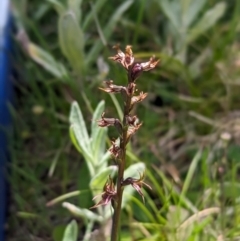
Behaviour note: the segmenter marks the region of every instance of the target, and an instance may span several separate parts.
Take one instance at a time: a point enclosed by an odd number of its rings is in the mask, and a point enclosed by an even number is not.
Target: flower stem
[[[111,234],[111,241],[118,241],[119,235],[119,230],[121,215],[121,211],[122,201],[123,191],[122,182],[124,177],[124,173],[126,161],[126,155],[127,137],[128,125],[127,120],[127,116],[129,115],[131,108],[131,100],[133,95],[132,91],[126,98],[124,108],[124,114],[122,124],[123,128],[122,129],[122,134],[120,138],[120,148],[122,151],[122,157],[120,161],[119,160],[118,168],[117,189],[117,195],[116,200],[118,201],[113,201],[113,205],[114,211]],[[129,79],[128,87],[131,88],[131,84]]]

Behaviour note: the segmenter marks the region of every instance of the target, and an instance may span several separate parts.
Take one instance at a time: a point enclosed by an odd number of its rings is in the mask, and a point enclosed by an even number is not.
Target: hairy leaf
[[[83,75],[85,69],[84,50],[83,51],[84,43],[84,38],[82,30],[78,23],[77,17],[76,16],[74,12],[70,10],[66,12],[60,16],[58,24],[59,40],[60,46],[63,53],[68,60],[71,64],[73,68],[80,76]]]
[[[62,241],[77,241],[78,235],[78,228],[77,224],[75,220],[72,220],[67,226],[64,232],[64,235]]]
[[[188,34],[187,39],[187,43],[190,43],[195,40],[202,34],[215,25],[218,20],[222,17],[226,9],[226,3],[224,2],[219,2],[211,9],[206,12],[203,16],[194,26],[190,31]]]

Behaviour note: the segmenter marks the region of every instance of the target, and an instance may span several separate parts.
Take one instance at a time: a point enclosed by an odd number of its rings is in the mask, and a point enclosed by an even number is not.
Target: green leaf
[[[97,166],[104,166],[104,168],[107,164],[107,161],[110,159],[111,155],[111,154],[108,150],[102,157],[97,164],[99,165]]]
[[[70,126],[69,131],[71,142],[73,143],[75,147],[79,152],[80,153],[82,153],[82,150],[76,138],[74,131],[73,126]]]
[[[103,156],[106,151],[106,145],[107,129],[106,127],[104,128],[98,126],[97,121],[97,120],[101,119],[101,115],[104,111],[105,106],[105,102],[103,101],[101,101],[98,105],[93,115],[91,127],[91,143],[94,160],[94,161],[97,166],[100,160]]]
[[[107,132],[107,128],[101,128],[101,130],[97,133],[98,135],[93,138],[95,139],[92,139],[92,147],[94,159],[95,164],[98,166],[101,159],[104,155],[106,151],[106,142]],[[104,164],[103,162],[102,164]]]
[[[136,163],[131,165],[125,170],[124,175],[124,179],[128,178],[126,177],[139,178],[139,172],[140,174],[144,173],[146,167],[144,163],[142,162],[138,162],[140,163]]]
[[[85,158],[86,159],[92,163],[93,163],[93,159],[90,151],[87,144],[86,146],[82,138],[80,140],[81,136],[79,132],[79,126],[75,125],[71,125],[70,128],[70,135],[72,142],[76,148]]]
[[[103,129],[98,126],[97,121],[98,120],[100,119],[103,112],[104,112],[105,106],[105,101],[102,100],[98,105],[95,110],[92,118],[91,129],[92,137],[99,135],[97,134],[99,130]]]
[[[203,16],[194,26],[188,33],[187,39],[187,43],[190,43],[195,40],[202,34],[215,25],[217,22],[223,15],[226,9],[226,3],[224,2],[219,2],[211,9],[206,12]]]
[[[76,16],[77,22],[79,22],[81,18],[81,8],[82,0],[68,0],[68,6],[70,11],[74,12],[75,16]]]
[[[182,15],[186,14],[186,13],[189,8],[189,6],[192,0],[180,0],[181,7],[182,13]]]
[[[94,177],[93,178],[90,183],[91,190],[95,192],[97,191],[98,192],[103,188],[107,180],[109,175],[112,177],[114,176],[117,170],[117,167],[115,166],[108,166]]]
[[[62,241],[77,241],[78,235],[78,228],[77,224],[75,220],[72,220],[67,226],[64,232],[64,235]]]
[[[28,54],[29,54],[31,58],[49,72],[56,77],[62,80],[65,80],[67,76],[67,72],[64,66],[60,63],[55,60],[52,55],[51,55],[47,52],[38,46],[30,42],[27,45]]]
[[[90,174],[91,178],[94,175],[95,171],[93,165],[93,158],[89,150],[84,144],[83,139],[82,141],[81,136],[79,132],[79,127],[75,125],[71,125],[70,128],[70,135],[72,142],[76,148],[84,157],[88,167]]]
[[[89,184],[91,179],[95,172],[94,168],[92,176],[90,176],[90,170],[91,168],[89,164],[91,163],[89,162],[84,162],[83,164],[82,162],[80,169],[79,167],[78,173],[79,177],[75,183],[77,183],[77,187],[81,192],[78,199],[78,203],[81,208],[89,208],[89,202],[90,204],[93,196],[92,192],[89,187]]]
[[[61,205],[64,207],[69,210],[72,214],[85,219],[91,221],[95,221],[100,222],[104,219],[102,217],[87,209],[80,208],[70,203],[66,202],[65,202]]]
[[[162,1],[157,1],[161,8],[163,12],[170,21],[175,28],[176,30],[180,30],[181,26],[180,6],[180,5],[178,1],[171,1],[171,2],[168,0],[160,0]]]
[[[87,130],[85,122],[83,118],[81,110],[77,102],[75,101],[74,101],[71,106],[70,115],[69,119],[71,124],[70,129],[70,136],[73,143],[77,149],[84,157],[89,169],[90,174],[91,178],[94,175],[95,171],[93,166],[94,162],[94,160],[92,154],[90,143],[90,139]]]
[[[84,49],[84,38],[82,30],[79,25],[77,19],[77,18],[74,12],[70,10],[66,12],[60,16],[58,24],[59,40],[60,46],[62,51],[65,56],[69,61],[73,68],[80,76],[83,75],[85,69],[84,52],[83,47]]]
[[[186,12],[182,13],[183,23],[184,27],[187,29],[193,22],[195,20],[202,9],[206,2],[206,0],[191,0]],[[188,1],[189,3],[189,0],[182,0],[184,1]]]
[[[69,120],[71,124],[75,135],[79,145],[81,148],[85,148],[88,151],[90,151],[90,141],[86,126],[85,122],[83,118],[81,110],[77,102],[75,101],[74,101],[71,106],[70,115]]]
[[[59,2],[61,1],[55,0],[46,0],[49,2],[53,5],[55,9],[58,13],[59,15],[63,13],[65,10],[65,6],[62,6],[64,5]]]

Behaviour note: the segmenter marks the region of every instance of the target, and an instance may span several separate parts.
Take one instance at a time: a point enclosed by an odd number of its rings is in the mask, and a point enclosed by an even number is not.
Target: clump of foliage
[[[133,137],[126,151],[127,163],[123,176],[137,179],[145,172],[152,191],[142,190],[146,201],[145,206],[139,196],[130,185],[124,187],[122,207],[121,240],[167,240],[171,241],[192,240],[238,240],[240,235],[239,220],[240,215],[239,200],[239,103],[239,27],[240,1],[226,0],[165,0],[113,1],[49,0],[43,1],[31,0],[12,0],[13,12],[16,18],[18,32],[17,37],[23,50],[18,56],[14,56],[18,77],[15,82],[20,95],[17,108],[11,108],[16,126],[12,149],[11,174],[9,178],[11,182],[12,203],[10,207],[9,223],[7,227],[9,240],[48,239],[56,241],[69,241],[69,233],[74,241],[78,238],[87,240],[91,236],[94,241],[109,233],[110,222],[113,212],[109,205],[105,208],[101,205],[90,211],[89,206],[93,205],[92,198],[100,193],[109,175],[115,184],[118,164],[110,161],[110,154],[106,150],[111,143],[107,136],[117,136],[115,128],[99,128],[97,120],[101,120],[101,115],[105,111],[106,115],[117,112],[119,121],[123,119],[121,107],[121,95],[106,95],[96,89],[109,76],[114,76],[119,86],[125,86],[125,76],[116,65],[102,61],[110,56],[111,46],[117,43],[127,44],[131,42],[136,50],[135,57],[140,60],[148,58],[152,55],[151,50],[161,61],[161,68],[141,77],[142,81],[137,81],[138,87],[148,92],[148,97],[136,108],[136,115],[144,124],[144,128],[139,128],[137,138]],[[68,113],[72,102],[70,120]],[[63,230],[70,223],[64,235]],[[70,139],[68,134],[70,121]],[[70,221],[73,216],[76,221]]]

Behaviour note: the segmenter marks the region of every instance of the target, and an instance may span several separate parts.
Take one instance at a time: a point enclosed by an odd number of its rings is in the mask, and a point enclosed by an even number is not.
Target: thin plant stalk
[[[127,125],[126,116],[128,116],[130,112],[131,104],[132,94],[127,97],[126,102],[124,107],[124,111],[123,122],[122,120],[123,126],[122,137],[120,141],[120,149],[123,150],[122,153],[122,158],[120,162],[119,163],[118,171],[117,186],[117,195],[116,193],[117,202],[115,202],[114,208],[114,212],[112,224],[111,239],[111,241],[117,241],[118,237],[118,232],[120,224],[121,214],[121,207],[122,203],[123,189],[122,182],[124,178],[124,173],[126,160],[126,156],[127,136]],[[130,81],[128,78],[128,83],[130,83]]]
[[[143,185],[145,185],[150,188],[150,186],[143,182],[144,174],[140,175],[139,179],[128,177],[124,180],[124,175],[126,160],[126,147],[131,138],[138,130],[142,125],[136,115],[132,115],[131,111],[134,105],[142,101],[146,98],[147,94],[142,92],[136,95],[136,81],[143,71],[148,71],[154,68],[160,60],[155,60],[152,56],[149,61],[144,63],[135,63],[131,46],[126,46],[125,53],[120,50],[118,46],[115,46],[117,53],[114,57],[109,57],[114,61],[119,63],[127,70],[128,82],[126,86],[120,86],[113,84],[113,81],[105,81],[107,88],[99,88],[108,93],[119,93],[122,95],[124,103],[123,113],[123,117],[122,121],[115,118],[105,118],[105,113],[102,114],[102,118],[97,122],[100,127],[114,126],[118,130],[120,142],[112,141],[112,145],[109,150],[115,160],[118,167],[117,179],[116,186],[110,176],[103,188],[102,199],[95,205],[91,208],[95,208],[101,205],[106,205],[110,202],[114,210],[111,234],[111,241],[115,241],[119,240],[119,233],[124,186],[130,185],[142,196],[143,202],[144,200],[143,194],[141,189]]]

